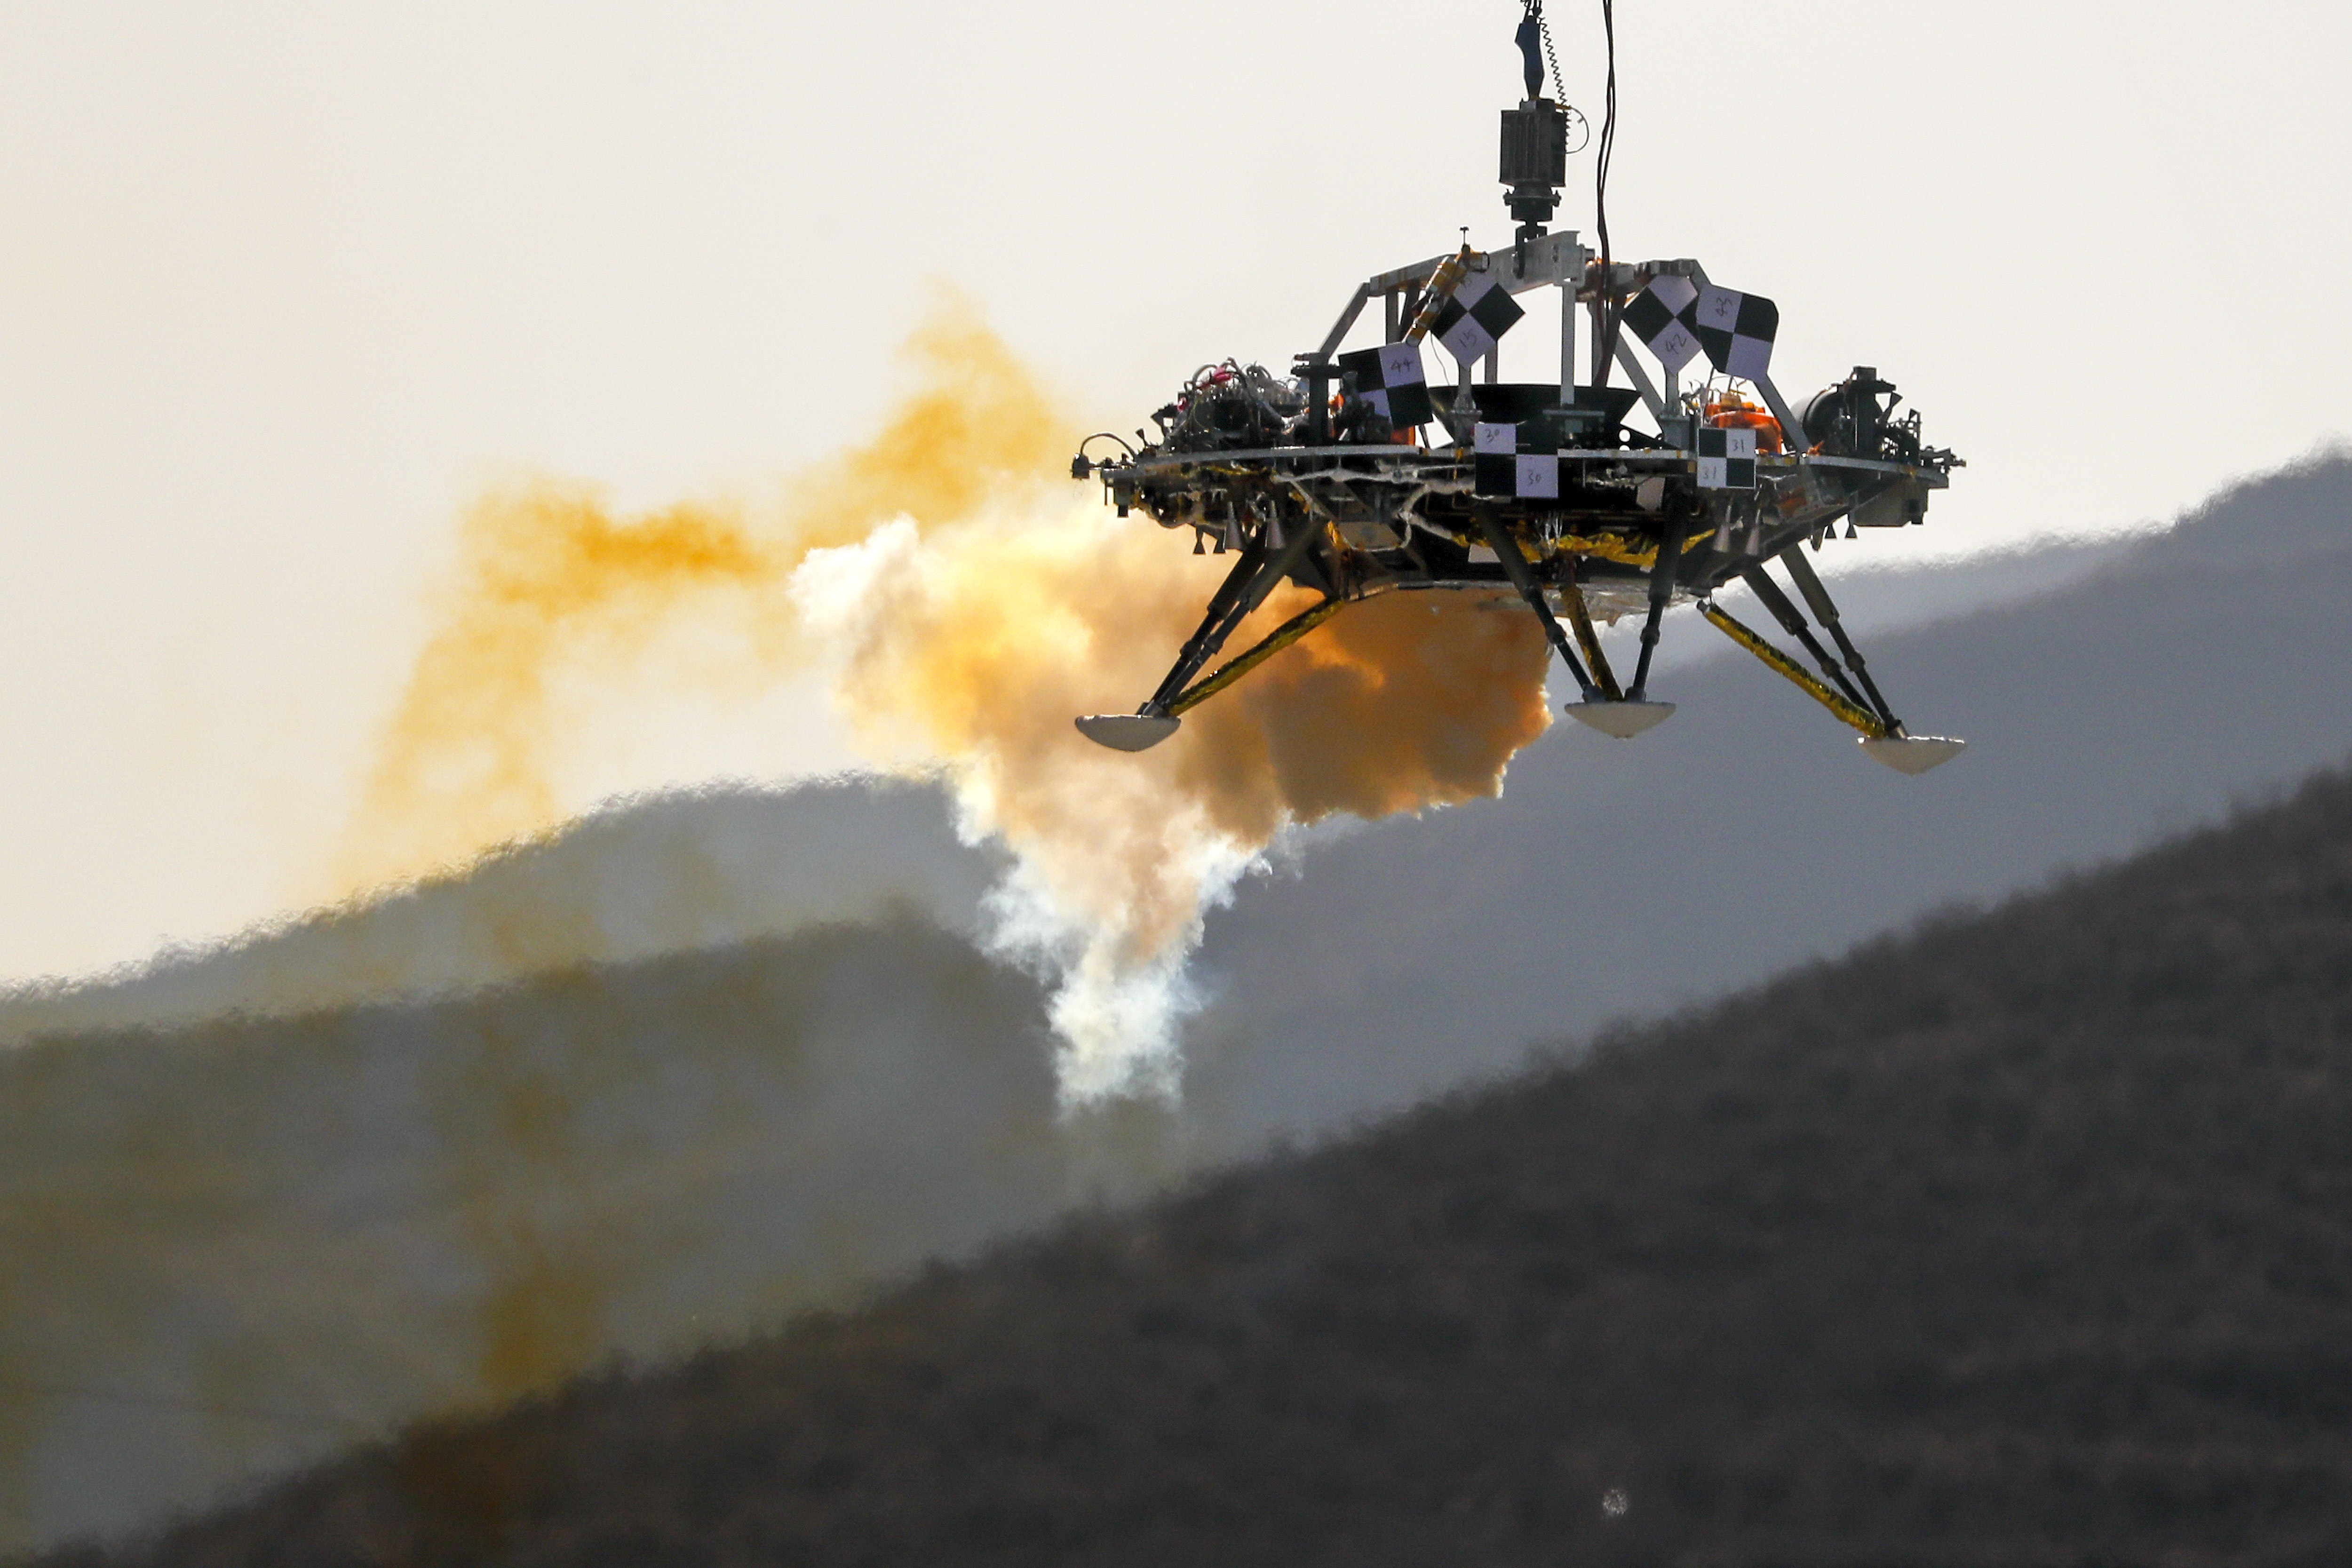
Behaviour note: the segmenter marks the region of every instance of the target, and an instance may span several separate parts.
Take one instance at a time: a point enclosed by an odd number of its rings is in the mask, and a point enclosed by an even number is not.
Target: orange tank
[[[1776,454],[1781,450],[1782,437],[1779,422],[1769,412],[1745,399],[1736,393],[1727,391],[1704,405],[1703,417],[1710,426],[1721,428],[1748,428],[1755,430],[1759,453]]]

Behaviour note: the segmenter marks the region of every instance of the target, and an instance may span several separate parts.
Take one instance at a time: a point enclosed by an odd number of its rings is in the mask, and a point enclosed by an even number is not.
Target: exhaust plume
[[[347,890],[415,877],[552,826],[567,813],[556,775],[564,731],[622,676],[655,658],[667,676],[744,695],[818,673],[877,768],[942,774],[954,787],[968,837],[1003,841],[1015,866],[990,900],[998,946],[1049,974],[1065,1099],[1175,1089],[1174,1026],[1193,1002],[1183,968],[1205,915],[1286,827],[1340,813],[1371,818],[1496,793],[1508,758],[1546,728],[1545,644],[1533,621],[1446,595],[1391,595],[1355,605],[1191,716],[1176,740],[1141,756],[1102,752],[1074,731],[1074,714],[1124,708],[1155,684],[1229,563],[1193,555],[1150,521],[1070,500],[1056,474],[1076,430],[968,307],[950,301],[908,342],[919,385],[872,441],[800,477],[773,512],[696,504],[621,520],[587,488],[541,481],[488,498],[466,520],[460,568],[385,737],[341,868]],[[1312,600],[1286,587],[1236,634],[1236,650]]]

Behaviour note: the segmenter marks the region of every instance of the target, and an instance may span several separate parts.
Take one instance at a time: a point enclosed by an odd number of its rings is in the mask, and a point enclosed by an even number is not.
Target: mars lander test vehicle
[[[1958,753],[1962,741],[1910,734],[1885,699],[1806,555],[1835,532],[1916,524],[1958,458],[1922,443],[1916,411],[1897,417],[1898,393],[1868,367],[1792,407],[1769,375],[1779,313],[1769,300],[1717,286],[1695,259],[1622,262],[1611,255],[1604,195],[1614,128],[1613,16],[1601,0],[1611,54],[1607,111],[1595,156],[1597,252],[1547,226],[1587,127],[1579,112],[1541,93],[1551,43],[1539,0],[1524,0],[1525,101],[1502,112],[1500,176],[1517,230],[1506,248],[1460,251],[1377,274],[1357,287],[1331,331],[1285,375],[1232,360],[1201,368],[1155,416],[1157,439],[1090,436],[1073,462],[1074,478],[1097,477],[1122,516],[1136,510],[1236,560],[1160,685],[1135,712],[1078,718],[1080,731],[1104,746],[1139,752],[1176,733],[1182,715],[1355,601],[1394,590],[1457,590],[1519,600],[1537,618],[1582,694],[1566,711],[1602,733],[1630,739],[1675,710],[1647,694],[1662,616],[1677,601],[1695,600],[1701,616],[1858,731],[1867,754],[1909,774]],[[1557,380],[1510,384],[1497,379],[1497,342],[1526,314],[1515,297],[1547,288],[1559,292],[1561,324]],[[1233,632],[1286,579],[1321,595],[1318,603],[1204,677]],[[1742,583],[1820,674],[1726,612],[1715,594]],[[1629,684],[1617,679],[1594,625],[1640,615],[1640,650]],[[1383,329],[1377,345],[1341,352],[1375,299]],[[1448,351],[1457,375],[1433,383],[1423,351],[1431,339]],[[1710,372],[1695,390],[1677,376],[1701,356]],[[1627,424],[1639,407],[1656,433]]]

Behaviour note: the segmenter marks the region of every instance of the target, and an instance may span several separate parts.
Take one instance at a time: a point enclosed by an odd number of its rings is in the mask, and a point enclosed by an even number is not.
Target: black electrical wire
[[[1594,368],[1595,385],[1605,384],[1614,360],[1621,315],[1612,289],[1611,277],[1612,256],[1605,204],[1605,194],[1612,153],[1617,109],[1617,96],[1613,21],[1613,0],[1601,0],[1605,42],[1607,69],[1603,123],[1596,152],[1595,219],[1601,249],[1600,299],[1603,310],[1600,362]]]

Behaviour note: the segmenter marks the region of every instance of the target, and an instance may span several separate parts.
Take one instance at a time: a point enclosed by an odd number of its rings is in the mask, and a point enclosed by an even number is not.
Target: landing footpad
[[[1872,759],[1907,775],[1918,775],[1952,759],[1967,747],[1964,739],[1934,736],[1895,736],[1859,739],[1858,743]]]
[[[1622,700],[1584,701],[1566,706],[1565,712],[1589,727],[1618,739],[1630,739],[1656,726],[1675,712],[1675,703]]]
[[[1087,738],[1108,748],[1129,752],[1144,752],[1176,732],[1181,721],[1173,716],[1130,714],[1087,715],[1075,720],[1076,728]]]

